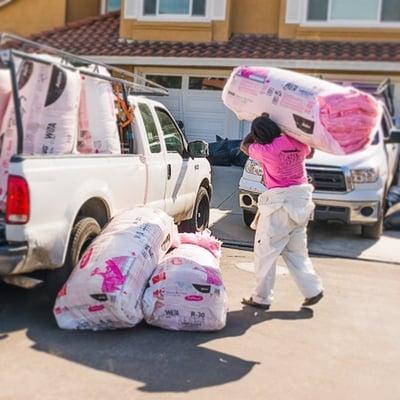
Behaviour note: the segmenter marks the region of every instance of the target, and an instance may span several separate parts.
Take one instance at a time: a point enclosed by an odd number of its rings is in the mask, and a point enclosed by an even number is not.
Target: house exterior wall
[[[66,22],[71,22],[85,18],[93,16],[99,15],[101,10],[101,0],[68,0],[67,3],[66,18]]]
[[[0,8],[0,30],[25,36],[41,31],[52,29],[58,26],[62,26],[65,22],[66,0],[18,0],[14,0]]]
[[[293,24],[286,23],[286,9],[288,4],[288,0],[280,0],[281,4],[279,16],[279,28],[278,33],[280,37],[293,39],[328,40],[365,41],[372,41],[376,42],[383,41],[400,41],[400,24],[398,28],[389,28],[359,27],[355,28],[345,27],[332,27],[328,25],[306,26],[299,23]]]
[[[159,22],[155,21],[145,22],[134,19],[126,19],[122,12],[121,23],[121,36],[127,39],[148,40],[173,40],[182,41],[182,37],[187,41],[197,42],[201,41],[228,40],[232,33],[255,33],[277,35],[283,38],[309,40],[332,40],[369,41],[400,41],[400,28],[379,28],[367,27],[363,28],[337,27],[326,25],[311,26],[298,23],[286,23],[286,9],[288,5],[288,0],[228,0],[225,21],[197,22]]]
[[[226,0],[226,18],[223,20],[212,20],[205,22],[158,21],[146,21],[135,18],[126,18],[124,11],[121,12],[120,35],[122,38],[134,40],[176,41],[200,42],[221,41],[225,41],[229,39],[231,32],[231,0]],[[124,1],[121,10],[125,9]]]
[[[100,15],[100,6],[101,0],[14,0],[0,8],[0,32],[8,32],[17,34],[22,36],[26,36],[43,31],[49,30],[63,25],[67,22],[70,22],[92,16]]]
[[[277,34],[279,30],[279,19],[281,3],[281,0],[233,0],[232,3],[231,22],[232,28],[232,32],[237,33],[248,33],[271,34]]]

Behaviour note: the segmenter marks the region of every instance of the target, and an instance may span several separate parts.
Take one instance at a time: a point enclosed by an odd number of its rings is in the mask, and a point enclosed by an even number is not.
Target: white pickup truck
[[[122,143],[123,154],[76,154],[32,156],[17,154],[12,158],[9,175],[6,210],[0,217],[0,277],[9,283],[22,284],[24,275],[42,269],[55,269],[48,277],[56,286],[62,284],[88,245],[115,213],[126,208],[144,204],[164,210],[188,231],[199,231],[208,227],[210,199],[212,193],[210,165],[206,158],[208,154],[208,145],[201,141],[189,143],[168,110],[160,103],[141,96],[129,96],[128,101],[134,110],[134,122],[129,143]]]
[[[316,151],[312,159],[308,160],[306,165],[310,183],[314,185],[315,189],[313,199],[316,206],[313,220],[322,221],[336,221],[348,224],[358,224],[362,226],[362,236],[369,238],[379,238],[382,233],[386,195],[398,171],[399,165],[399,155],[400,131],[394,127],[392,120],[385,106],[385,110],[381,125],[371,145],[366,150],[345,156],[336,156],[318,151]],[[249,226],[253,220],[257,207],[257,198],[266,188],[262,181],[262,173],[260,165],[249,158],[239,185],[240,189],[240,205],[243,211],[244,222]]]

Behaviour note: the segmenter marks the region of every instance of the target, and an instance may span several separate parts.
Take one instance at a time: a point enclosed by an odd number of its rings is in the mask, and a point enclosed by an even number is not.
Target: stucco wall
[[[65,20],[66,4],[66,0],[13,0],[12,2],[0,8],[0,31],[5,31],[18,34],[23,36],[53,28],[64,24]]]
[[[99,15],[101,10],[101,0],[68,0],[67,3],[66,22],[70,22],[89,17]]]

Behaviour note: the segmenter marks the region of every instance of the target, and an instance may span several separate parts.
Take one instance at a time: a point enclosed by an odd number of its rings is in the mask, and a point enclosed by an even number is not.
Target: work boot
[[[315,296],[310,298],[306,298],[302,305],[303,306],[305,307],[314,305],[318,303],[323,297],[323,291],[322,291],[317,295]]]
[[[261,309],[265,310],[269,310],[270,306],[269,304],[264,304],[255,302],[252,297],[248,298],[249,299],[243,298],[241,302],[241,303],[245,305]]]

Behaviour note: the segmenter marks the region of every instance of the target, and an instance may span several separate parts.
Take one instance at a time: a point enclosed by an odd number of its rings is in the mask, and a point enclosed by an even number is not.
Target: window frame
[[[108,8],[108,1],[110,0],[101,0],[101,14],[105,14],[109,12],[114,12],[119,10],[114,10],[108,11],[107,6]],[[120,0],[120,7],[119,11],[122,11],[122,0]]]
[[[169,112],[166,108],[157,105],[157,106],[154,107],[154,111],[157,118],[157,122],[159,125],[160,130],[164,144],[166,153],[173,154],[179,154],[183,159],[187,159],[188,157],[188,143],[185,136],[182,131],[181,131],[174,118]],[[183,150],[182,154],[176,151],[169,151],[165,140],[165,136],[164,131],[162,127],[160,119],[157,112],[158,110],[166,114],[170,118],[180,137],[182,141],[183,145]]]
[[[170,91],[171,90],[175,90],[180,91],[184,89],[184,77],[182,74],[166,73],[153,73],[149,72],[148,74],[146,71],[145,75],[145,79],[152,81],[151,76],[166,77],[177,77],[181,78],[181,87],[179,88],[166,88]],[[160,83],[154,82],[158,84]]]
[[[188,74],[187,77],[187,91],[191,92],[195,91],[204,93],[207,92],[215,93],[222,92],[223,88],[215,90],[211,89],[191,89],[190,86],[190,79],[192,78],[196,78],[221,79],[225,79],[226,82],[229,78],[225,76],[215,75],[209,76],[211,75],[197,74]]]
[[[143,125],[144,130],[146,134],[146,138],[148,147],[150,154],[155,155],[159,155],[163,153],[162,139],[160,136],[160,132],[158,128],[158,116],[154,114],[151,106],[145,102],[140,102],[140,100],[137,104],[137,108],[140,115],[141,121]],[[153,120],[155,127],[159,145],[159,151],[152,151],[151,145],[147,131],[145,122],[141,108],[142,105],[147,107],[150,114]]]
[[[308,8],[309,0],[298,0],[302,2],[302,11],[301,26],[308,27],[334,27],[361,28],[380,28],[384,29],[389,28],[400,28],[400,21],[382,21],[381,19],[383,3],[384,0],[378,0],[377,16],[376,20],[332,20],[331,18],[332,0],[328,0],[328,11],[327,20],[318,21],[316,20],[308,20]]]
[[[210,13],[210,8],[211,0],[205,0],[205,16],[196,16],[191,15],[193,4],[193,0],[188,0],[190,1],[189,8],[189,14],[159,14],[159,0],[156,0],[156,14],[152,15],[144,15],[144,4],[145,0],[141,0],[139,3],[139,8],[138,19],[144,21],[151,21],[174,22],[211,22]]]

